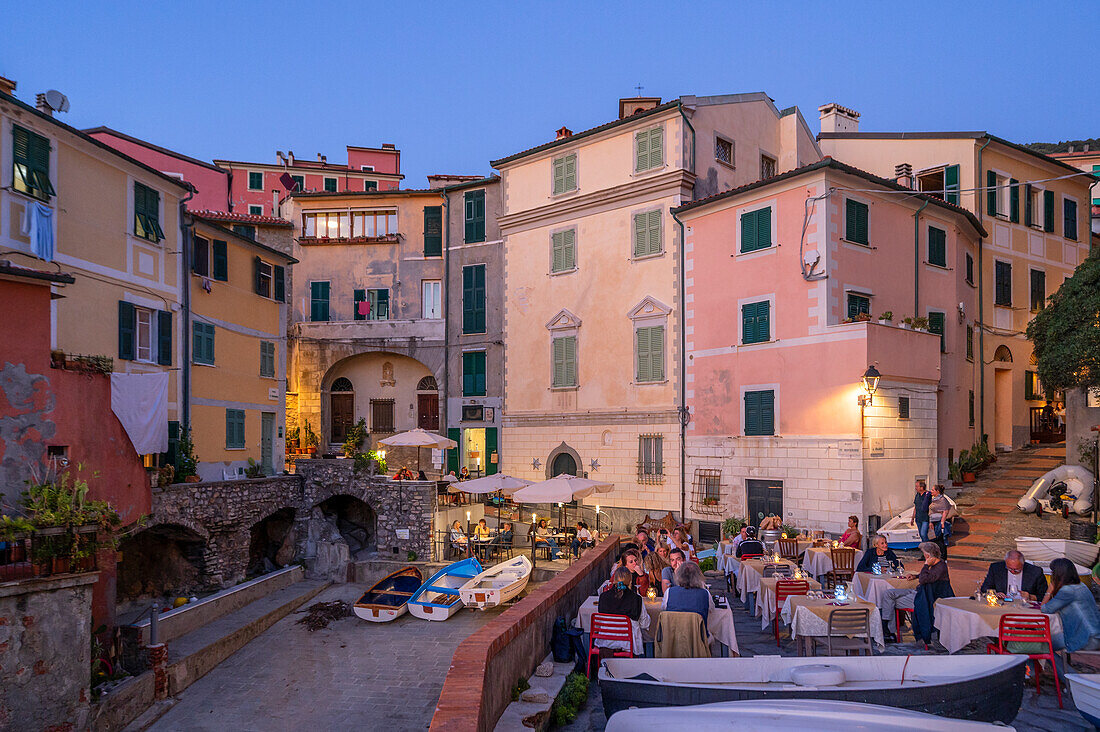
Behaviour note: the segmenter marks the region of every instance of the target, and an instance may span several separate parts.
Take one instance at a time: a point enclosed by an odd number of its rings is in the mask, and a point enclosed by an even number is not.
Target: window
[[[146,308],[134,307],[136,319],[136,348],[135,361],[153,362],[154,323],[152,311]]]
[[[576,229],[569,229],[564,231],[556,232],[551,235],[552,248],[551,269],[552,273],[572,271],[576,268],[575,241]]]
[[[665,378],[664,349],[664,326],[635,327],[635,380],[639,383],[662,382]]]
[[[207,323],[193,322],[193,341],[192,358],[194,364],[215,365],[215,325]]]
[[[273,378],[275,375],[275,342],[260,341],[260,367],[259,376]]]
[[[172,314],[166,311],[156,311],[136,306],[129,302],[118,301],[118,326],[119,358],[123,360],[135,360],[170,366],[172,362]]]
[[[649,130],[636,133],[634,137],[635,143],[635,172],[642,172],[663,166],[663,128],[658,127]]]
[[[861,314],[870,315],[870,296],[849,292],[847,295],[847,320],[854,320],[856,316]]]
[[[1020,220],[1020,192],[1019,181],[1015,179],[1009,179],[1009,218],[1012,223],[1018,223]]]
[[[761,158],[760,167],[761,179],[765,179],[773,177],[777,174],[777,163],[776,159],[770,156],[761,154]]]
[[[227,242],[222,240],[214,240],[212,244],[212,275],[215,280],[220,281],[228,281],[228,267]]]
[[[263,297],[271,298],[273,293],[273,266],[258,257],[254,258],[254,275],[255,293]]]
[[[263,216],[263,205],[249,205],[249,215],[258,216]]]
[[[159,224],[159,193],[152,189],[139,183],[134,183],[134,207],[135,213],[134,234],[139,237],[156,242],[164,238],[164,234]]]
[[[364,180],[364,191],[378,191],[378,185],[377,181],[373,180]]]
[[[990,216],[997,216],[1006,217],[1007,211],[1007,202],[1002,201],[1002,192],[1007,183],[1007,178],[1000,176],[993,170],[987,170],[986,181],[986,214]]]
[[[947,267],[946,240],[946,231],[937,227],[928,226],[928,262],[933,265],[943,267]]]
[[[210,274],[210,241],[200,236],[195,236],[192,251],[192,269],[195,274],[208,277]]]
[[[652,479],[663,477],[663,435],[639,435],[638,458],[638,473],[639,481],[643,483],[656,482]]]
[[[303,214],[303,236],[330,239],[385,237],[397,234],[397,210],[382,210],[347,212],[310,212]]]
[[[486,353],[481,351],[463,353],[462,362],[463,366],[462,377],[462,396],[484,396],[486,392]]]
[[[965,253],[965,281],[969,284],[974,284],[974,257],[969,253]]]
[[[230,227],[232,231],[240,236],[254,240],[256,239],[256,229],[254,225],[234,224]]]
[[[552,160],[553,174],[553,194],[556,195],[572,191],[577,189],[576,164],[577,162],[577,156],[575,152]]]
[[[1045,279],[1045,271],[1032,269],[1030,272],[1030,308],[1033,313],[1043,309],[1045,305],[1046,294]]]
[[[910,398],[906,396],[901,396],[898,400],[898,419],[910,419]]]
[[[1025,400],[1043,400],[1043,390],[1036,371],[1025,371],[1024,387],[1025,385]]]
[[[244,449],[246,446],[245,429],[245,414],[244,410],[232,409],[226,409],[226,434],[225,445],[226,449]]]
[[[774,393],[771,389],[761,391],[746,391],[744,395],[744,435],[751,436],[774,435]]]
[[[716,135],[715,140],[715,157],[718,162],[734,168],[735,162],[735,146],[733,141]]]
[[[993,304],[1003,306],[1011,306],[1012,302],[1012,267],[1010,263],[1001,261],[995,261],[995,300]]]
[[[770,301],[765,301],[743,304],[741,309],[742,323],[742,345],[767,342],[771,340],[770,329]]]
[[[740,235],[740,253],[746,253],[768,248],[772,246],[771,231],[771,207],[765,207],[755,210],[742,213],[740,219],[741,230]]]
[[[285,302],[285,268],[276,264],[273,268],[274,279],[273,277],[273,299],[279,302]]]
[[[371,432],[387,433],[391,433],[395,432],[395,400],[391,399],[370,399],[371,417]]]
[[[316,281],[310,283],[310,320],[313,322],[325,322],[329,320],[329,309],[330,283],[327,281]]]
[[[372,165],[361,165],[361,171],[368,172],[373,172],[376,168]]]
[[[940,347],[941,353],[946,352],[945,329],[945,312],[933,311],[928,313],[929,331],[940,336]]]
[[[577,383],[576,352],[576,336],[564,336],[552,339],[552,356],[553,364],[552,387],[557,388],[575,387]]]
[[[47,202],[55,193],[50,181],[49,172],[50,143],[48,139],[21,127],[13,125],[13,187],[18,191]]]
[[[972,427],[975,425],[975,395],[973,390],[969,390],[969,396],[968,400],[969,406],[969,426]]]
[[[1054,206],[1054,192],[1048,190],[1043,192],[1043,228],[1045,232],[1053,233],[1054,229],[1054,221],[1055,217]]]
[[[356,289],[353,293],[353,320],[387,320],[389,316],[389,289]]]
[[[863,245],[868,245],[868,206],[864,203],[850,199],[846,199],[845,204],[845,239],[851,242]]]
[[[1025,226],[1036,226],[1038,223],[1038,212],[1040,204],[1039,191],[1034,188],[1029,182],[1024,185],[1024,222]]]
[[[967,324],[966,331],[966,359],[973,362],[974,354],[974,338],[973,327]]]
[[[1076,200],[1064,198],[1064,223],[1063,234],[1064,238],[1076,241],[1078,237],[1077,204]]]
[[[263,172],[254,172],[250,171],[248,174],[248,186],[249,190],[263,190]]]
[[[441,257],[443,236],[442,225],[442,206],[425,206],[424,211],[424,247],[423,252],[425,257]]]
[[[441,297],[441,280],[422,280],[422,317],[426,319],[437,319],[442,318]]]
[[[463,266],[463,334],[486,333],[485,270],[485,264]]]
[[[292,175],[291,178],[294,183],[294,190],[300,192],[305,190],[304,176],[300,175]]]
[[[958,165],[949,165],[942,168],[938,168],[918,173],[917,177],[919,190],[949,203],[958,205],[960,185]]]
[[[324,191],[329,192],[336,192],[338,183],[337,178],[325,177],[323,183]]]
[[[633,218],[634,222],[634,237],[633,256],[637,258],[658,254],[662,252],[662,222],[661,209],[635,214]]]
[[[468,191],[464,195],[464,242],[469,243],[484,242],[486,237],[485,226],[485,190]]]

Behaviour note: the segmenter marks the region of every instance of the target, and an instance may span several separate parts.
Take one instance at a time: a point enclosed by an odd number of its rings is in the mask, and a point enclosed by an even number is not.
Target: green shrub
[[[742,528],[749,523],[746,518],[730,517],[723,522],[723,531],[726,536],[734,536],[740,533]]]
[[[587,701],[589,682],[588,678],[582,673],[573,672],[568,676],[551,709],[551,721],[553,726],[563,726],[574,721]]]
[[[512,701],[519,701],[521,693],[530,688],[530,684],[526,678],[521,676],[518,680],[512,691]]]
[[[702,571],[712,571],[716,570],[716,557],[708,557],[700,560],[699,566]]]

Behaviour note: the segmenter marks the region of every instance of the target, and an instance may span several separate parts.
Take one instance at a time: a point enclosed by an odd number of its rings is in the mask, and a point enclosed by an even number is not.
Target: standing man
[[[929,510],[932,497],[930,493],[927,489],[927,483],[923,478],[916,480],[916,493],[913,501],[914,511],[913,518],[911,519],[910,526],[916,526],[921,542],[928,542],[929,518]]]

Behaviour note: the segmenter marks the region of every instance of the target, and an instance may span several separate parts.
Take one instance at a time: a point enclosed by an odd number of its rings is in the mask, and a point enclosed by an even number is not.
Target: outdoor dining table
[[[831,547],[810,547],[805,551],[802,567],[804,571],[815,577],[821,577],[833,570],[833,566],[831,554]],[[856,549],[853,566],[854,567],[858,565],[864,553],[862,550]]]
[[[766,561],[759,559],[741,560],[737,578],[737,584],[736,588],[742,601],[747,603],[748,593],[758,593]],[[793,569],[797,566],[789,560],[782,560],[777,564],[785,564]],[[775,563],[773,559],[766,563]]]
[[[731,543],[719,543],[717,547],[716,560],[716,567],[718,571],[725,573],[736,572],[738,561],[735,556],[736,547]]]
[[[799,655],[809,655],[811,646],[810,638],[823,638],[828,635],[828,620],[830,612],[839,609],[849,609],[868,608],[870,612],[870,627],[871,637],[875,647],[881,649],[885,647],[882,628],[874,605],[864,600],[854,600],[838,603],[828,598],[824,599],[805,595],[792,595],[786,599],[781,609],[781,619],[790,626],[791,637],[800,639]]]
[[[915,589],[918,585],[918,578],[896,577],[863,572],[857,572],[853,578],[853,590],[855,595],[876,605],[881,610],[881,602],[887,590],[892,588],[903,589]]]
[[[740,655],[732,611],[729,607],[717,608],[710,602],[707,623],[707,629],[711,637],[711,642],[716,641],[728,648],[731,654]],[[591,596],[579,607],[574,625],[585,633],[590,632],[592,614],[597,612],[598,596]],[[644,608],[650,619],[648,628],[644,634],[647,640],[652,640],[662,611],[662,598],[643,598]],[[642,649],[638,649],[640,655]]]
[[[761,617],[761,628],[766,631],[774,618],[777,583],[781,579],[796,579],[792,578],[769,577],[760,579],[756,602],[756,608]],[[822,590],[822,585],[810,577],[803,577],[801,581],[807,582],[809,591]]]
[[[1000,617],[1007,614],[1043,614],[1040,610],[1018,601],[990,607],[984,600],[979,601],[968,597],[956,597],[937,599],[934,609],[934,625],[939,631],[939,641],[952,654],[969,645],[974,640],[985,637],[997,638],[999,632]],[[1056,614],[1048,614],[1052,636],[1062,632],[1061,618]]]

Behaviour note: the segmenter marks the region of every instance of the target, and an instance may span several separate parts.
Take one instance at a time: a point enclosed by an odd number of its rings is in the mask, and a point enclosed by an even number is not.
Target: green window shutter
[[[846,222],[845,237],[848,241],[864,245],[869,244],[868,231],[868,206],[864,203],[847,198],[846,203]],[[770,233],[770,222],[769,224],[769,235]]]
[[[370,305],[370,313],[367,317],[371,320],[386,320],[390,318],[389,299],[389,289],[372,289],[367,291],[367,295]]]
[[[638,382],[648,382],[653,380],[651,358],[651,328],[643,328],[635,328],[635,341],[636,359],[635,380]]]
[[[942,312],[930,312],[928,316],[929,324],[929,332],[940,335],[940,348],[941,352],[945,352],[946,347],[945,334],[945,314]]]
[[[946,246],[946,231],[937,227],[928,226],[928,261],[932,264],[945,267],[947,266]]]
[[[650,132],[649,137],[649,163],[651,168],[663,165],[663,129],[659,127]]]
[[[565,345],[564,347],[565,338],[554,338],[552,341],[552,387],[558,387],[565,386]]]
[[[1011,306],[1012,302],[1012,286],[1011,264],[1007,262],[995,261],[995,305]]]
[[[459,447],[447,449],[447,466],[448,472],[453,472],[457,475],[459,468]],[[460,438],[460,428],[447,428],[448,438],[461,445]]]
[[[209,365],[215,364],[215,327],[211,324],[195,322],[193,326],[193,345],[192,362]]]
[[[577,188],[576,177],[576,169],[577,157],[575,153],[566,157],[564,171],[564,184],[566,192]]]
[[[768,248],[772,245],[771,230],[771,208],[768,207],[757,210],[756,237],[756,249],[763,249]]]
[[[1045,305],[1045,293],[1046,289],[1045,284],[1045,271],[1039,270],[1031,270],[1030,275],[1030,310],[1035,311],[1042,310]]]
[[[987,189],[986,193],[987,199],[987,215],[992,216],[997,215],[997,174],[990,169],[987,173],[986,185]]]
[[[164,311],[157,311],[157,364],[162,365],[171,366],[172,362],[172,316],[170,312]]]
[[[969,325],[966,328],[966,357],[968,360],[972,360],[974,351],[973,350],[974,343],[973,330]]]
[[[1010,179],[1010,209],[1009,214],[1011,223],[1019,223],[1019,211],[1020,199],[1019,182],[1015,179]]]
[[[360,303],[366,301],[366,289],[355,289],[353,292],[353,320],[363,320],[367,318],[366,314],[362,313],[360,307]]]
[[[486,455],[485,462],[485,472],[486,476],[496,474],[499,467],[499,457],[496,463],[492,459],[498,452],[498,429],[494,427],[489,427],[485,429],[485,451]]]
[[[245,430],[245,413],[243,410],[231,409],[226,409],[226,449],[237,449],[246,447]]]
[[[214,240],[212,244],[213,264],[213,278],[218,281],[227,281],[228,275],[227,242],[219,240]]]
[[[741,233],[740,252],[745,253],[755,251],[758,247],[757,243],[758,211],[752,211],[741,214]]]
[[[118,320],[119,358],[123,360],[133,360],[135,356],[136,344],[136,317],[133,304],[122,301],[118,302]]]
[[[462,379],[462,392],[463,396],[469,396],[473,395],[474,389],[474,378],[472,368],[472,364],[471,353],[464,353],[462,359],[463,366]]]
[[[424,257],[430,257],[442,256],[442,206],[425,206],[424,211]]]
[[[1055,216],[1054,207],[1055,199],[1053,191],[1044,190],[1044,231],[1051,233],[1054,231],[1054,224]]]
[[[485,278],[485,265],[472,265],[463,268],[463,333],[484,333],[486,329]]]
[[[248,172],[248,186],[250,190],[263,190],[263,176],[262,172]]]
[[[975,423],[975,395],[973,390],[969,390],[969,426],[973,427]]]
[[[323,185],[324,191],[329,192],[337,192],[338,180],[334,178],[329,178],[325,177],[323,181]]]
[[[1035,391],[1035,385],[1034,372],[1030,371],[1025,371],[1025,378],[1024,382],[1025,392],[1024,396],[1025,400],[1033,400],[1037,398]]]
[[[742,344],[748,344],[767,342],[770,338],[770,304],[767,300],[762,302],[750,303],[742,305]]]
[[[649,328],[650,332],[650,361],[651,377],[653,381],[665,381],[664,332],[664,326],[654,326]]]
[[[1033,188],[1032,184],[1026,183],[1024,186],[1024,226],[1031,226],[1033,223],[1033,208],[1032,204]]]
[[[951,165],[946,167],[944,172],[945,188],[945,201],[957,205],[959,204],[959,193],[960,189],[959,174],[959,165]]]
[[[254,259],[253,282],[255,294],[265,295],[262,277],[262,259],[257,256]]]
[[[486,352],[469,352],[463,354],[463,396],[484,396],[486,392]]]
[[[774,435],[774,391],[768,390],[766,391],[753,391],[745,393],[745,420],[744,431],[746,435]]]
[[[553,170],[553,186],[552,188],[553,194],[559,194],[565,191],[565,158],[558,158],[553,160],[552,164]]]
[[[870,315],[870,298],[866,296],[853,293],[848,293],[847,300],[847,319],[853,319],[858,315],[863,314]]]
[[[479,352],[475,354],[475,381],[474,386],[476,394],[482,396],[486,394],[486,352]]]
[[[966,253],[965,258],[965,281],[968,283],[973,283],[974,277],[973,273],[974,259],[970,253]]]
[[[260,376],[265,377],[275,377],[275,346],[274,342],[260,341]]]
[[[575,229],[552,233],[552,272],[561,272],[575,269]]]
[[[485,240],[485,190],[465,192],[464,197],[464,241],[468,243],[481,242]]]
[[[285,269],[283,266],[273,265],[273,298],[279,302],[285,302]]]
[[[635,172],[645,171],[650,167],[649,162],[649,133],[648,132],[639,132],[635,134],[635,153],[636,157],[635,164]]]
[[[16,125],[13,125],[13,185],[16,189],[40,199],[46,200],[55,193],[49,178],[49,163],[50,145],[48,139]]]
[[[1064,238],[1076,241],[1078,237],[1077,204],[1075,200],[1064,199],[1064,221],[1063,234]]]
[[[646,229],[647,220],[646,213],[634,214],[634,256],[639,257],[645,254],[647,243],[647,227]]]
[[[647,239],[647,248],[646,253],[651,255],[660,253],[662,250],[662,211],[658,209],[646,213],[648,234]]]
[[[575,336],[555,337],[552,342],[553,360],[553,387],[567,387],[576,386],[576,347]]]
[[[325,322],[329,320],[329,299],[330,291],[329,282],[325,281],[311,282],[311,312],[310,320],[314,322]]]

